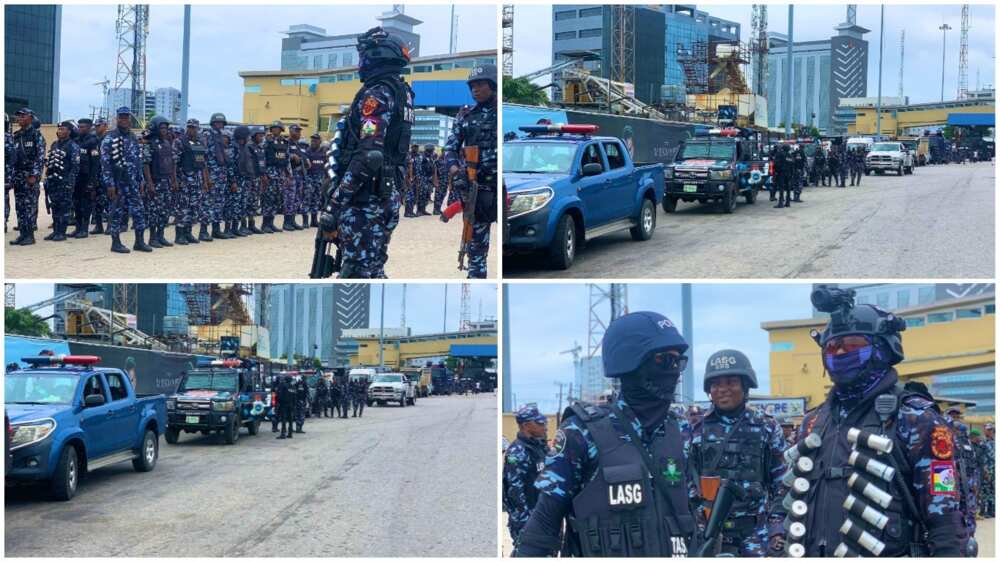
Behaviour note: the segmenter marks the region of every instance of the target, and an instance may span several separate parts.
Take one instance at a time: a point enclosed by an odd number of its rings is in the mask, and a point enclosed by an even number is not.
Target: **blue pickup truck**
[[[81,476],[90,471],[121,462],[131,461],[135,470],[145,473],[154,469],[158,456],[159,436],[166,426],[165,395],[136,395],[129,377],[120,369],[94,366],[100,361],[97,356],[40,356],[21,358],[28,368],[7,373],[4,382],[6,411],[10,419],[12,465],[6,479],[9,484],[46,482],[53,499],[65,501],[74,497]]]
[[[503,143],[503,177],[508,193],[509,238],[504,247],[505,254],[545,251],[550,266],[556,269],[567,269],[572,265],[578,245],[588,239],[628,229],[634,240],[643,241],[651,238],[656,224],[657,206],[662,200],[664,192],[664,169],[662,164],[635,163],[623,142],[618,138],[592,135],[598,128],[592,125],[533,125],[519,128],[528,136]]]

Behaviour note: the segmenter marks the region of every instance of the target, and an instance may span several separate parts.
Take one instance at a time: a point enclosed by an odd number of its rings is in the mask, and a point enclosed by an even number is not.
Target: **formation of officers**
[[[808,185],[821,186],[847,187],[846,180],[850,177],[850,186],[861,186],[861,179],[864,174],[866,153],[864,145],[853,145],[846,149],[842,143],[833,145],[828,149],[817,143],[811,163],[800,144],[779,144],[772,147],[769,153],[775,164],[774,177],[770,185],[770,201],[778,200],[775,208],[790,207],[792,202],[802,202],[801,196],[802,188]]]
[[[369,383],[363,379],[351,381],[332,379],[328,381],[325,377],[318,377],[314,397],[310,399],[308,384],[303,376],[297,373],[281,373],[275,376],[275,394],[274,412],[272,416],[272,432],[279,433],[278,439],[292,439],[295,433],[303,434],[307,411],[319,418],[325,417],[333,418],[362,417],[368,394]]]
[[[475,212],[464,213],[472,224],[471,236],[461,244],[468,257],[468,277],[485,277],[491,223],[496,221],[496,66],[487,64],[473,67],[467,82],[476,104],[461,109],[440,157],[431,146],[410,150],[414,113],[414,93],[400,75],[411,59],[406,45],[377,26],[358,38],[359,74],[363,83],[346,117],[339,124],[334,146],[324,146],[318,133],[306,141],[299,126],[273,122],[268,129],[236,126],[229,135],[224,114],[212,114],[206,132],[197,119],[189,119],[184,130],[174,129],[164,117],[154,117],[139,137],[132,132],[133,114],[129,107],[118,108],[113,129],[101,119],[59,122],[56,142],[47,150],[33,111],[25,107],[17,112],[18,130],[5,130],[5,185],[14,192],[18,235],[11,245],[35,245],[40,187],[44,184],[46,206],[53,218],[53,232],[45,239],[58,242],[108,232],[113,252],[130,253],[119,237],[131,221],[136,236],[131,250],[146,252],[159,248],[316,227],[335,233],[342,261],[340,278],[384,278],[388,247],[405,197],[405,217],[426,216],[429,202],[444,220],[443,203],[464,205],[472,193],[463,148],[477,146]],[[173,216],[176,235],[171,243],[164,233]]]
[[[603,340],[604,375],[617,379],[621,390],[605,406],[576,402],[566,409],[551,447],[546,446],[546,418],[531,404],[515,413],[520,433],[504,454],[503,501],[516,556],[736,556],[741,557],[976,556],[976,463],[993,454],[992,445],[965,453],[963,430],[941,411],[923,387],[901,384],[893,366],[902,360],[902,319],[871,305],[853,305],[853,295],[837,294],[826,329],[814,335],[833,385],[824,403],[807,413],[798,431],[787,438],[776,420],[747,406],[748,392],[757,386],[756,374],[745,354],[728,348],[709,356],[703,385],[713,404],[708,412],[692,421],[671,410],[676,385],[687,363],[688,345],[670,320],[654,312],[632,312],[612,321]]]

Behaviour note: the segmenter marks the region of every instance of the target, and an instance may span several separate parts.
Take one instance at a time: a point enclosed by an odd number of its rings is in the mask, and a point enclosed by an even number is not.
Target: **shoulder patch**
[[[362,122],[361,129],[362,137],[368,137],[374,135],[378,129],[378,125],[374,119],[366,119]]]
[[[560,454],[564,450],[566,442],[566,436],[563,430],[559,429],[556,433],[553,443],[551,451],[551,455],[556,455]]]
[[[938,459],[951,459],[953,455],[954,445],[954,441],[952,433],[946,426],[939,425],[934,428],[931,437],[931,449],[934,456]]]
[[[929,491],[931,495],[958,495],[957,475],[956,467],[954,461],[931,460],[930,481]]]
[[[361,111],[363,116],[369,116],[373,114],[378,108],[380,104],[376,98],[371,95],[367,95],[364,99],[362,103]]]

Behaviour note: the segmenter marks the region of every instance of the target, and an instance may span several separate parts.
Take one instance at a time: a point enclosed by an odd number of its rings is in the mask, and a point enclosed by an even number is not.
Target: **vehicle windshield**
[[[880,152],[899,151],[899,143],[875,143],[873,146],[872,151]]]
[[[75,393],[75,389],[80,377],[73,375],[51,373],[11,372],[6,375],[4,384],[6,404],[71,404]]]
[[[552,142],[542,141],[538,142],[524,141],[505,144],[503,148],[503,172],[520,173],[545,173],[568,174],[571,169],[576,150],[576,144],[565,142]]]
[[[403,378],[402,375],[396,374],[381,374],[377,375],[373,378],[373,382],[383,382],[394,383],[403,382]]]
[[[224,372],[220,373],[206,372],[189,372],[187,376],[183,379],[178,389],[178,393],[193,390],[217,390],[238,391],[238,374],[234,372]]]
[[[904,141],[902,144],[907,148],[912,150],[917,148],[917,141]]]
[[[730,160],[734,159],[734,155],[735,143],[729,142],[698,142],[685,144],[684,148],[680,156],[679,160],[686,160],[703,158],[721,160]]]

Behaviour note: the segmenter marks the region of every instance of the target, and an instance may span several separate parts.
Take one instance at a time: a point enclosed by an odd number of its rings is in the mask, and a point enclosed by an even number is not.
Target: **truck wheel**
[[[904,174],[904,169],[902,164],[900,164],[897,169],[896,171],[898,176],[902,177]]]
[[[152,429],[147,429],[144,435],[143,441],[139,456],[133,459],[132,464],[134,468],[137,472],[148,472],[154,470],[158,456],[158,437]]]
[[[164,436],[167,443],[170,444],[177,444],[179,439],[180,429],[168,427],[165,432]]]
[[[255,418],[252,423],[248,424],[248,431],[250,436],[256,436],[259,432],[261,422],[260,418]]]
[[[758,192],[758,188],[755,186],[751,186],[749,190],[745,195],[745,200],[747,204],[754,204],[756,200]]]
[[[571,215],[565,214],[559,219],[553,239],[548,252],[548,260],[551,267],[558,270],[566,270],[571,266],[574,260],[577,243],[576,239],[575,220]]]
[[[654,202],[648,199],[644,198],[639,212],[638,223],[635,227],[630,228],[630,233],[633,240],[638,241],[645,241],[651,238],[655,229],[656,223],[656,211]]]
[[[662,207],[666,213],[671,213],[675,212],[677,207],[678,199],[670,196],[669,195],[665,195],[661,203]]]
[[[224,435],[225,443],[229,445],[235,444],[238,440],[239,436],[240,425],[239,416],[234,416],[232,422],[228,425],[224,431]]]
[[[67,501],[72,499],[76,494],[80,474],[77,455],[75,446],[69,445],[63,449],[52,480],[50,484],[50,494],[53,499],[59,501]]]
[[[736,204],[736,195],[734,186],[728,186],[720,202],[722,212],[726,214],[730,214],[735,210]]]
[[[883,175],[883,171],[882,169],[878,169],[876,170],[875,171],[876,175],[880,176]]]

